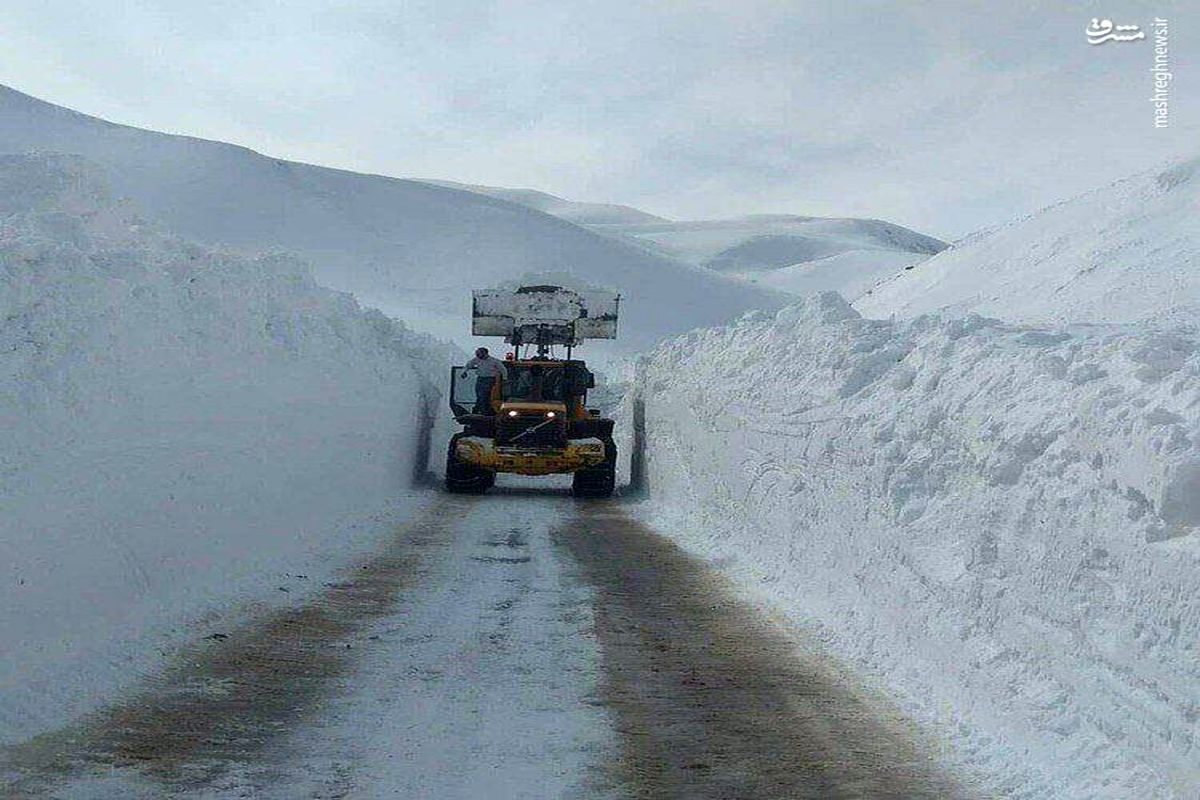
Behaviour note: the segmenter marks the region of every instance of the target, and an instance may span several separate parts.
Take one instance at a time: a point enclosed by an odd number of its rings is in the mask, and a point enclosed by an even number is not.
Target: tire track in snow
[[[609,766],[619,760],[619,743],[598,694],[600,653],[594,638],[593,591],[568,555],[551,545],[551,532],[576,503],[561,487],[543,486],[500,486],[483,496],[456,496],[458,516],[447,547],[439,550],[419,588],[403,600],[400,613],[380,624],[381,644],[356,670],[353,686],[331,698],[315,721],[273,751],[280,776],[260,782],[256,800],[338,797],[324,787],[329,765],[349,767],[348,799],[429,798],[433,800],[624,800],[628,795],[610,779]]]
[[[845,798],[946,799],[966,796],[952,779],[940,773],[931,754],[919,745],[900,717],[856,691],[833,664],[814,653],[802,653],[795,642],[739,600],[708,566],[621,512],[615,502],[582,507],[574,522],[556,532],[556,541],[575,557],[597,590],[596,627],[602,650],[605,701],[614,713],[624,744],[623,778],[635,797],[698,800],[785,798],[789,800]]]

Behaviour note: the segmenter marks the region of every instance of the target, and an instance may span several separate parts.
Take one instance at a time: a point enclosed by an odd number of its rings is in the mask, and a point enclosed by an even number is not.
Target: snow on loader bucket
[[[450,407],[463,430],[450,440],[447,456],[445,486],[451,492],[480,493],[493,486],[497,472],[527,475],[573,474],[573,494],[580,497],[609,497],[614,491],[617,452],[613,437],[613,420],[602,417],[599,410],[587,408],[587,392],[596,384],[584,361],[572,358],[573,349],[588,339],[615,339],[620,298],[616,293],[599,290],[576,291],[557,286],[525,286],[512,290],[500,289],[480,290],[473,293],[472,334],[501,337],[513,347],[504,360],[477,359],[451,369]],[[480,392],[482,373],[496,373],[498,377]],[[555,355],[558,347],[566,347],[565,359]]]

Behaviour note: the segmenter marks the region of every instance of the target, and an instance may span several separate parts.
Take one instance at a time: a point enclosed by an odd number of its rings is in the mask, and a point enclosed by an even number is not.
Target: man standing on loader
[[[480,415],[492,415],[494,411],[492,404],[492,393],[497,381],[501,381],[505,378],[506,368],[504,362],[489,355],[489,350],[485,347],[479,347],[475,352],[475,357],[467,362],[465,369],[475,369],[477,373],[475,388],[475,405],[472,413]]]

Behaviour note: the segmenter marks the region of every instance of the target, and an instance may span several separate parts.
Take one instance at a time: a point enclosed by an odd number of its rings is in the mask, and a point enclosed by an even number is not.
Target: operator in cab
[[[491,402],[492,389],[498,381],[503,381],[506,376],[506,368],[503,361],[490,356],[488,348],[480,347],[475,352],[475,357],[469,360],[465,365],[466,369],[474,369],[478,372],[475,386],[476,398],[473,413],[480,415],[492,415],[494,411]]]

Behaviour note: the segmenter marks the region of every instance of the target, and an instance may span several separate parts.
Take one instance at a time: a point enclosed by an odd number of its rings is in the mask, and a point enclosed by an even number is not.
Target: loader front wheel
[[[445,486],[448,492],[468,494],[481,494],[494,485],[495,479],[495,473],[464,461],[458,456],[456,444],[463,434],[458,434],[452,438],[448,448],[445,477]]]
[[[594,466],[578,470],[573,473],[572,493],[575,497],[586,498],[604,498],[611,497],[615,489],[617,450],[614,442],[610,439],[605,439],[605,458],[603,462]]]

